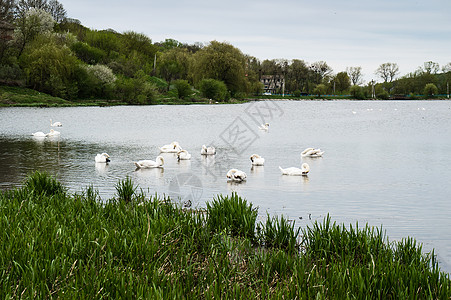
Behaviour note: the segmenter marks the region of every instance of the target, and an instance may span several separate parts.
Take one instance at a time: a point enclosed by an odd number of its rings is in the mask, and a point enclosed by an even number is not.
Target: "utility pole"
[[[447,98],[449,99],[450,98],[449,91],[449,82],[447,82]]]

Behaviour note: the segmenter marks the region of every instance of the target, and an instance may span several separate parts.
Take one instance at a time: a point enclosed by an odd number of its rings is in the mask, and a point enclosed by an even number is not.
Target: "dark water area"
[[[89,185],[94,185],[104,200],[115,196],[115,184],[128,176],[148,194],[169,195],[180,201],[190,199],[195,207],[202,207],[218,193],[229,194],[234,191],[258,207],[262,219],[268,211],[272,215],[283,215],[296,222],[296,226],[305,226],[330,214],[333,221],[346,224],[358,222],[384,228],[391,241],[410,236],[423,243],[425,252],[435,248],[442,269],[451,272],[451,217],[451,101],[262,101],[235,105],[146,106],[45,108],[0,108],[0,189],[6,189],[20,185],[28,173],[38,169],[54,175],[72,192],[80,192]],[[190,161],[178,161],[175,153],[163,153],[165,164],[161,169],[136,170],[133,162],[142,159],[155,159],[159,154],[159,146],[178,141],[182,147],[193,155]],[[299,167],[304,161],[310,165],[309,176],[282,176],[278,167]],[[232,167],[248,173],[246,182],[239,184],[227,182],[226,173]],[[307,147],[320,148],[326,152],[322,158],[301,158],[300,153]],[[34,138],[31,134],[37,131],[48,132],[52,128],[61,132],[59,137]],[[249,157],[256,152],[267,160],[264,166],[252,167]],[[216,146],[216,156],[201,156],[200,152],[202,144]],[[109,164],[94,163],[95,154],[107,152],[112,157]],[[63,127],[50,128],[50,120],[63,122]],[[258,129],[258,125],[266,122],[270,124],[268,132]]]

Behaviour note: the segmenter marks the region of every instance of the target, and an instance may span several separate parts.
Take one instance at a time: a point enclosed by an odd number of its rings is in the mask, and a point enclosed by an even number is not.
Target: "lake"
[[[181,202],[191,199],[193,207],[202,207],[216,195],[236,192],[258,207],[262,220],[268,211],[271,215],[284,215],[303,227],[316,220],[321,221],[328,213],[337,223],[382,226],[391,241],[410,236],[422,243],[425,251],[435,249],[441,268],[451,273],[451,217],[451,101],[261,101],[234,105],[147,106],[43,108],[0,108],[0,188],[5,189],[20,185],[28,173],[34,170],[46,171],[54,175],[72,192],[80,192],[91,184],[97,189],[104,201],[115,196],[117,182],[129,176],[147,194],[168,195]],[[162,169],[135,170],[134,160],[155,159],[161,146],[177,141],[192,154],[191,160],[178,162],[175,153],[162,153],[165,163]],[[311,166],[308,176],[282,176],[279,167],[299,167],[305,161]],[[63,122],[63,127],[53,128],[61,132],[60,137],[37,139],[30,134],[37,131],[50,132],[50,120]],[[227,182],[226,173],[231,167],[247,172],[247,181],[239,184]],[[326,152],[322,158],[301,158],[300,153],[307,147],[320,148]],[[250,157],[255,152],[266,159],[265,166],[252,168]],[[112,157],[109,164],[94,163],[95,154],[107,152]],[[200,156],[202,144],[216,146],[216,156]],[[257,127],[266,121],[270,124],[268,132]]]

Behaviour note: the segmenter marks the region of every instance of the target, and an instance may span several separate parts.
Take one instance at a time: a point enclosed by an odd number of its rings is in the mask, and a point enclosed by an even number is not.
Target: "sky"
[[[451,0],[310,0],[279,0],[275,1],[261,0],[231,0],[225,1],[209,0],[173,1],[120,0],[60,0],[67,12],[68,17],[80,20],[83,25],[91,29],[113,29],[118,32],[133,31],[147,35],[154,42],[159,42],[169,38],[188,44],[199,42],[205,45],[214,40],[231,44],[246,54],[256,57],[262,61],[266,59],[299,59],[309,63],[324,61],[332,68],[335,74],[345,71],[347,67],[361,67],[365,84],[371,80],[382,81],[375,74],[376,69],[383,63],[389,62],[398,64],[401,77],[423,66],[424,62],[431,61],[438,63],[441,67],[451,62]]]

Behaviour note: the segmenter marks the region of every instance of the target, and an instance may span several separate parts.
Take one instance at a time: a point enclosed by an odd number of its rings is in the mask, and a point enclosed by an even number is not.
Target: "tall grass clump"
[[[236,192],[229,196],[218,195],[211,203],[207,203],[207,225],[212,232],[216,232],[225,231],[235,237],[243,237],[251,240],[255,240],[255,231],[256,221],[258,214],[258,209],[253,207],[251,203],[249,203],[244,199],[238,196]]]
[[[115,186],[117,194],[117,198],[119,201],[123,201],[127,203],[132,201],[135,198],[136,194],[137,186],[135,186],[132,180],[127,175],[126,179],[119,181]]]
[[[30,174],[25,181],[24,185],[28,192],[37,194],[38,195],[50,196],[60,194],[65,194],[65,189],[61,183],[53,177],[47,173],[43,172],[36,171]]]
[[[295,229],[295,222],[290,223],[287,219],[282,216],[278,217],[270,217],[268,213],[267,216],[266,223],[258,226],[257,230],[259,238],[263,243],[264,246],[268,248],[275,248],[279,249],[284,250],[291,254],[299,252],[299,244],[298,240],[300,228]]]

